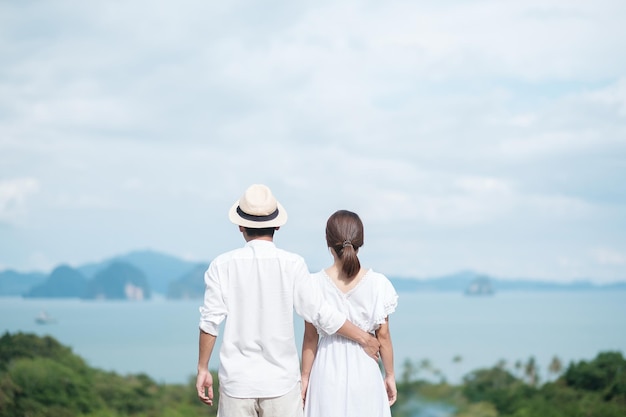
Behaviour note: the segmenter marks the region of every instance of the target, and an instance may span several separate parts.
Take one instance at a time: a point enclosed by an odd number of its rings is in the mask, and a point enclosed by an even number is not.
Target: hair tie
[[[344,248],[348,246],[353,246],[351,241],[349,240],[345,240],[343,243],[342,247]]]

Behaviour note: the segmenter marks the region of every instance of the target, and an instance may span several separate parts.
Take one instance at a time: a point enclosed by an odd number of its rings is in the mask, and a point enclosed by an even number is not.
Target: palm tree
[[[406,358],[403,363],[403,365],[401,379],[404,384],[408,384],[408,383],[412,382],[417,372],[417,370],[413,362],[408,358]]]
[[[533,387],[537,385],[538,381],[538,369],[537,364],[535,359],[532,355],[526,364],[524,368],[525,374],[528,379],[529,383]]]
[[[463,359],[461,355],[457,354],[452,359],[453,362],[459,370],[457,371],[458,375],[458,380],[461,381],[462,375],[461,367],[461,363]]]
[[[419,371],[424,371],[428,372],[432,375],[437,376],[434,371],[433,363],[429,360],[429,359],[425,358],[420,361],[419,366]]]
[[[445,376],[441,370],[436,368],[432,370],[433,377],[434,376],[439,379],[439,383],[441,384],[445,384],[447,381]]]
[[[522,373],[521,371],[523,366],[522,361],[518,359],[514,364],[515,371],[518,378],[520,378],[522,377]]]
[[[428,371],[432,370],[432,363],[429,359],[425,358],[420,361],[420,370],[423,370]]]
[[[552,359],[549,365],[548,369],[550,374],[552,374],[556,377],[558,377],[561,372],[563,368],[563,366],[561,360],[555,355]]]

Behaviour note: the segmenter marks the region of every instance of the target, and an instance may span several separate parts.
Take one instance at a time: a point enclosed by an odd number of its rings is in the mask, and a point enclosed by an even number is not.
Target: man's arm
[[[337,332],[337,334],[357,342],[365,351],[372,358],[377,361],[380,348],[380,344],[377,338],[358,327],[348,320],[347,319]]]
[[[304,402],[306,399],[306,395],[310,374],[317,351],[319,340],[319,335],[315,327],[310,323],[305,321],[305,327],[303,339],[302,350],[301,383],[302,397]]]
[[[208,369],[209,362],[216,340],[216,336],[209,334],[200,329],[199,342],[199,354],[196,386],[199,399],[207,405],[212,405],[214,396],[213,391],[213,379],[211,374]]]
[[[352,340],[358,343],[372,359],[378,360],[378,354],[380,345],[377,339],[372,335],[366,332],[347,320],[345,315],[329,305],[324,299],[318,280],[312,279],[304,261],[297,266],[294,293],[294,306],[296,313],[306,321],[312,323],[329,334],[335,333]]]

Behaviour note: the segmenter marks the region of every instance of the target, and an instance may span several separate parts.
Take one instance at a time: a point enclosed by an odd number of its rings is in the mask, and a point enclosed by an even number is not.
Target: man
[[[337,333],[358,342],[369,356],[377,359],[379,344],[376,338],[346,320],[345,315],[327,305],[323,300],[318,284],[310,278],[305,261],[298,255],[277,248],[273,241],[274,232],[287,222],[287,213],[266,185],[255,184],[249,187],[229,211],[229,219],[238,226],[246,242],[244,247],[221,254],[212,261],[204,276],[206,286],[200,321],[199,356],[196,388],[200,400],[209,405],[213,405],[213,382],[208,366],[221,322],[227,318],[221,347],[219,372],[220,394],[218,417],[279,417],[302,416],[303,408],[300,386],[300,370],[293,325],[293,311],[329,334]]]

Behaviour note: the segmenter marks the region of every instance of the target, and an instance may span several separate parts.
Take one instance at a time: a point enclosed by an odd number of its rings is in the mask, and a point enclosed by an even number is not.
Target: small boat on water
[[[35,318],[35,322],[39,324],[47,324],[54,323],[56,320],[52,317],[45,311],[41,311]]]

